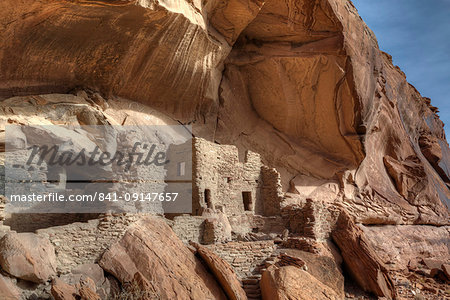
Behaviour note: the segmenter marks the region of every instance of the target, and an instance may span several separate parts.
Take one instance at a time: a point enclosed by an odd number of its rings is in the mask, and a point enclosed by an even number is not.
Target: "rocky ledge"
[[[2,212],[0,250],[0,299],[362,299],[444,299],[450,297],[448,288],[450,263],[449,244],[450,150],[437,109],[411,85],[389,55],[380,51],[375,37],[350,0],[322,0],[94,1],[87,0],[5,1],[0,2],[0,163],[4,164],[5,128],[8,124],[25,125],[193,125],[193,214],[148,216],[144,214],[11,214]],[[35,136],[22,132],[22,143],[32,141]]]

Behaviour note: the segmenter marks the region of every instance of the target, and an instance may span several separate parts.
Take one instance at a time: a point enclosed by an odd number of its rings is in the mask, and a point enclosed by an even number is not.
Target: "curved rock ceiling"
[[[284,187],[292,192],[302,188],[302,175],[339,184],[338,200],[361,222],[367,224],[448,224],[449,174],[449,150],[442,124],[430,102],[407,83],[405,75],[393,65],[390,56],[380,51],[373,33],[361,20],[351,2],[334,0],[296,1],[292,0],[164,1],[38,1],[24,0],[12,5],[5,1],[0,4],[1,35],[0,52],[0,95],[2,99],[20,95],[35,95],[49,93],[68,93],[77,87],[97,91],[108,97],[119,97],[142,103],[180,122],[193,124],[195,134],[217,142],[236,144],[241,151],[249,149],[261,153],[266,163],[275,167],[281,172]]]

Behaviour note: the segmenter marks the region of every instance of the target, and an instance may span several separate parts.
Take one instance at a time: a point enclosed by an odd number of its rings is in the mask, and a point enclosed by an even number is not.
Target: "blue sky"
[[[448,141],[450,134],[450,0],[352,0],[362,18],[375,33],[381,49],[393,56],[394,64],[398,65],[405,72],[408,81],[416,87],[423,96],[431,98],[431,104],[439,108],[439,115],[446,125],[446,135]]]

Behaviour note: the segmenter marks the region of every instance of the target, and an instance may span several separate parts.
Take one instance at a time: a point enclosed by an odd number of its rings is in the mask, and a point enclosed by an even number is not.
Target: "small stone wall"
[[[63,273],[69,272],[74,266],[82,264],[97,262],[105,250],[122,237],[129,226],[139,219],[137,215],[123,215],[121,216],[105,216],[100,219],[90,220],[86,223],[77,222],[72,224],[37,230],[36,233],[41,236],[48,238],[55,248],[58,265],[58,272]]]
[[[333,227],[336,222],[339,213],[332,205],[319,201],[315,201],[307,198],[305,205],[293,205],[283,208],[282,213],[283,219],[286,220],[290,232],[302,236],[322,241],[328,238]]]
[[[19,214],[7,214],[5,217],[4,224],[8,226],[13,230],[17,232],[34,232],[37,230],[56,226],[60,226],[73,223],[80,222],[87,222],[88,220],[97,219],[100,214],[94,214],[54,213],[21,213]]]
[[[239,160],[238,149],[232,145],[221,145],[209,142],[196,137],[193,141],[194,148],[193,155],[193,215],[200,215],[207,208],[223,212],[229,216],[239,215],[247,211],[253,212],[261,206],[261,200],[260,191],[262,186],[261,175],[261,168],[263,165],[259,154],[248,151],[243,162]]]
[[[204,217],[187,215],[175,216],[173,220],[169,225],[173,228],[172,229],[175,233],[184,243],[188,243],[189,241],[193,241],[197,243],[203,243],[205,219]]]
[[[335,207],[323,202],[319,201],[315,202],[311,201],[312,204],[313,202],[315,207],[314,212],[315,219],[313,231],[315,235],[316,241],[323,241],[330,237],[330,234],[337,221],[339,215],[339,211]]]
[[[273,241],[259,241],[255,242],[232,242],[221,244],[217,244],[206,246],[213,251],[232,266],[235,271],[240,278],[246,278],[260,273],[260,269],[264,266],[264,261],[268,258],[275,254],[276,246]]]
[[[234,233],[240,235],[245,235],[251,232],[274,233],[282,233],[286,226],[286,221],[280,216],[266,217],[258,215],[248,214],[244,214],[242,215],[229,217],[229,221],[231,226]]]
[[[262,207],[262,212],[257,211],[257,213],[267,216],[279,215],[281,210],[280,208],[280,204],[283,200],[284,194],[282,190],[281,179],[280,175],[276,169],[263,166],[261,169],[261,176],[263,184],[261,189]]]

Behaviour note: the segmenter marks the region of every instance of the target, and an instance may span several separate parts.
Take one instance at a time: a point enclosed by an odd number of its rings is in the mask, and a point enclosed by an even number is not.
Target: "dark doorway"
[[[252,197],[251,192],[245,191],[247,192],[242,192],[242,197],[245,211],[251,211],[252,209]]]
[[[205,189],[204,194],[204,200],[208,208],[212,208],[211,197],[211,193],[210,189]]]

